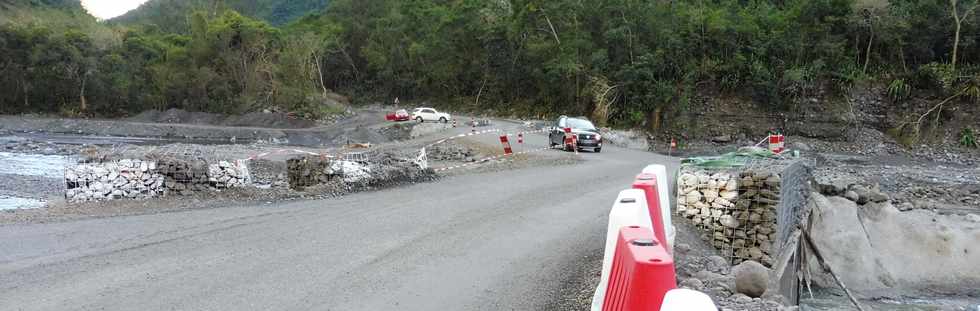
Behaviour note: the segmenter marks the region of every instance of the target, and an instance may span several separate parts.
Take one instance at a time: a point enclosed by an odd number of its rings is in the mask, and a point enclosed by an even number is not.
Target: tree
[[[955,72],[956,68],[958,54],[962,27],[964,21],[971,17],[976,10],[980,5],[980,1],[972,1],[972,3],[968,0],[950,0],[951,14],[954,20],[955,32],[951,63],[953,71]],[[962,4],[963,6],[962,13],[960,13],[961,9],[958,7]]]

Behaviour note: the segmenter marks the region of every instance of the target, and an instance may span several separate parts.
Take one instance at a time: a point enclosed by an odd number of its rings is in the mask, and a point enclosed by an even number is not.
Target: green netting
[[[764,148],[756,147],[742,147],[738,151],[712,157],[697,157],[687,158],[681,161],[681,166],[693,166],[711,168],[721,168],[745,166],[750,160],[761,158],[777,158],[780,156]]]

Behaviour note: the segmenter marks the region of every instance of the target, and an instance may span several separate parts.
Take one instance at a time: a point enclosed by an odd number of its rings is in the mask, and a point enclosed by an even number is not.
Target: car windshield
[[[594,130],[595,126],[589,121],[587,120],[570,118],[568,119],[567,120],[567,126],[571,128],[578,129]]]

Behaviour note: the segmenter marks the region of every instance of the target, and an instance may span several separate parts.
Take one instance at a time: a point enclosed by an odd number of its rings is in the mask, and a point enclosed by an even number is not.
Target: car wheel
[[[441,123],[447,123],[448,121],[445,117],[441,117],[440,120]]]
[[[595,148],[594,151],[596,153],[601,153],[601,147],[599,148]]]
[[[416,121],[420,123],[424,123],[424,119],[422,117],[418,117],[417,116]]]

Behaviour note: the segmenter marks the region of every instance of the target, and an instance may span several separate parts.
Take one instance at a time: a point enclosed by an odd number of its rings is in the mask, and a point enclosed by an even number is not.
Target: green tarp
[[[738,151],[712,157],[697,157],[687,158],[681,161],[681,166],[693,166],[711,168],[716,168],[737,167],[746,165],[748,161],[754,158],[779,158],[780,156],[764,148],[756,147],[742,147]]]

